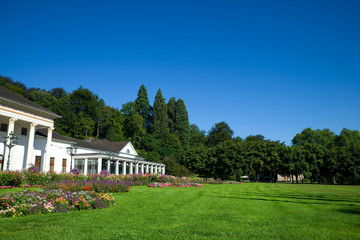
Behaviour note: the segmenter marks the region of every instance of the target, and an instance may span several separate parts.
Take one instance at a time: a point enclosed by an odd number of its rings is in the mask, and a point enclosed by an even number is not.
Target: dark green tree
[[[160,89],[159,89],[156,95],[154,103],[153,112],[153,133],[156,138],[164,140],[169,133],[169,121],[167,111],[167,106],[165,102],[165,100],[162,94]]]
[[[211,129],[208,134],[207,139],[207,145],[210,146],[215,146],[220,143],[229,140],[231,140],[234,132],[231,129],[228,124],[224,122],[219,122],[221,123],[216,123]]]
[[[204,130],[200,130],[198,126],[194,124],[190,124],[189,129],[189,131],[190,139],[189,139],[191,147],[192,146],[201,146],[205,145],[206,139],[206,135]]]
[[[187,112],[185,104],[183,100],[179,98],[177,102],[176,103],[176,110],[175,114],[176,118],[175,125],[175,132],[179,137],[182,144],[182,146],[187,147],[189,143],[189,127],[188,112]]]
[[[176,116],[176,101],[175,97],[171,97],[168,102],[167,107],[168,116],[169,120],[169,129],[170,133],[174,133],[175,132]]]
[[[135,101],[134,105],[134,109],[136,112],[140,114],[140,115],[143,119],[143,127],[148,131],[150,131],[151,125],[151,108],[150,103],[148,99],[148,95],[146,87],[143,85],[142,84],[138,92],[137,98]]]

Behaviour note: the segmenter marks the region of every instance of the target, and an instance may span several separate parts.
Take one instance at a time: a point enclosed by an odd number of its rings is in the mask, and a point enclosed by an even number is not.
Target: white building
[[[71,164],[85,174],[93,174],[105,169],[114,174],[153,173],[160,173],[165,174],[165,164],[150,162],[139,156],[130,142],[110,142],[106,140],[101,140],[85,141],[63,136],[54,131],[54,119],[62,117],[45,108],[1,86],[0,87],[0,142],[6,136],[14,135],[19,137],[18,143],[10,149],[8,146],[10,142],[9,137],[7,140],[0,143],[0,170],[21,170],[30,166],[34,165],[44,172],[69,172]],[[68,154],[67,149],[72,146],[77,148],[76,154],[72,157]]]

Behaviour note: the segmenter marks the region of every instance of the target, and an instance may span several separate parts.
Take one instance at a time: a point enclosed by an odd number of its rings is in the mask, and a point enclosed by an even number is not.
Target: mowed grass
[[[205,185],[201,188],[149,188],[145,186],[131,187],[130,192],[115,194],[116,206],[107,209],[22,217],[9,219],[0,219],[0,239],[360,239],[360,186],[341,186],[298,184],[249,183],[240,185]],[[7,192],[1,189],[0,193]]]

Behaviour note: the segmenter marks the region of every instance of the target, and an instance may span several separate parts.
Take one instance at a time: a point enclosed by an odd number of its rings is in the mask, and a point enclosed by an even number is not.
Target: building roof
[[[75,146],[85,148],[102,151],[107,152],[115,152],[113,153],[119,152],[129,143],[127,142],[111,142],[107,140],[96,140],[86,141],[70,137],[63,136],[57,132],[53,131],[53,136],[52,134],[53,139],[55,139],[59,140],[73,143]],[[36,134],[40,136],[47,137],[47,129],[43,128],[45,129],[40,129],[36,131]]]
[[[25,98],[0,85],[0,103],[4,104],[4,105],[24,111],[39,115],[45,117],[52,119],[58,118],[62,117],[44,107],[40,106],[40,105]]]

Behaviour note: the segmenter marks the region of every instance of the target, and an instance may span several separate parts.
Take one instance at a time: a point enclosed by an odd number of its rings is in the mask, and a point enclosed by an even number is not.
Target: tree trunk
[[[336,179],[334,175],[332,183],[334,184],[338,184],[336,182]]]

